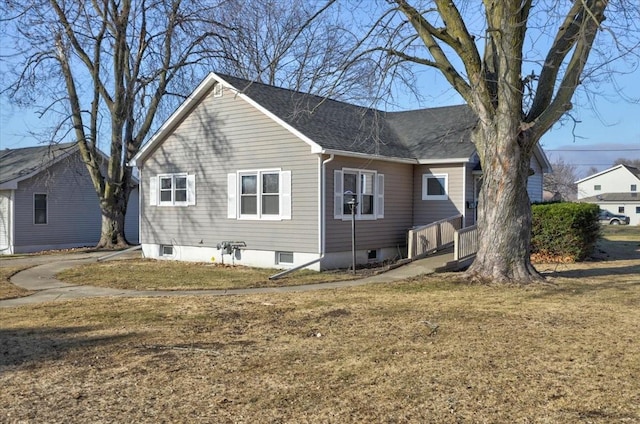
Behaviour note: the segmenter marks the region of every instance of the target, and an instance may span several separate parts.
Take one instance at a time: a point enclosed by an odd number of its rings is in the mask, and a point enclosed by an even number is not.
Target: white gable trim
[[[637,176],[630,171],[622,164],[610,168],[584,178],[575,182],[575,184],[578,184],[589,180],[598,177],[607,173],[615,171],[620,168],[624,168],[628,173],[634,177],[639,179],[640,180]]]
[[[221,81],[215,74],[210,73],[182,103],[171,115],[155,133],[148,142],[144,144],[140,150],[128,164],[130,166],[138,166],[165,137],[170,132],[184,119],[217,82]]]
[[[139,166],[151,152],[194,108],[209,92],[216,83],[221,84],[227,88],[234,90],[237,94],[236,95],[294,135],[309,145],[314,150],[320,149],[319,145],[272,113],[238,89],[222,78],[213,72],[211,72],[165,122],[129,163],[129,166]]]
[[[470,162],[472,157],[467,157],[469,158],[460,158],[438,159],[420,159],[416,162],[421,165],[440,164],[464,163]]]
[[[533,154],[541,166],[541,170],[543,174],[552,172],[552,166],[548,159],[544,150],[540,145],[541,144],[536,144]]]

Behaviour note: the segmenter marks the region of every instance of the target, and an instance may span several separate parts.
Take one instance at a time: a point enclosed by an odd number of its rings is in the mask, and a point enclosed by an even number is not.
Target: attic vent
[[[223,93],[223,88],[221,84],[220,83],[216,83],[213,88],[213,96],[216,97],[222,97]]]

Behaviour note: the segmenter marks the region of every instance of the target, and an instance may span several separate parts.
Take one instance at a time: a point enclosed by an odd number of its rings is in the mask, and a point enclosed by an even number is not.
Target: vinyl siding
[[[543,199],[543,174],[542,169],[540,164],[535,157],[531,157],[530,167],[535,173],[528,178],[527,185],[527,191],[531,202],[541,202]]]
[[[463,174],[467,172],[465,163],[451,165],[420,165],[415,167],[413,178],[413,195],[414,199],[413,214],[413,225],[416,226],[424,225],[459,214],[463,214],[465,207],[463,197]],[[422,179],[424,174],[448,174],[448,200],[422,200]],[[473,180],[467,177],[467,186],[473,187]]]
[[[15,227],[14,242],[16,252],[38,250],[37,247],[46,248],[93,245],[99,240],[101,220],[97,196],[89,179],[85,166],[81,161],[77,152],[33,177],[19,183],[14,198],[15,206],[14,223]],[[36,193],[47,194],[47,224],[34,224],[34,197]]]
[[[325,212],[326,216],[326,252],[333,252],[349,251],[351,247],[351,220],[334,219],[334,170],[339,170],[347,168],[377,171],[378,174],[384,174],[384,218],[373,220],[356,220],[357,250],[365,250],[401,246],[405,246],[407,231],[412,225],[412,202],[411,195],[413,188],[413,165],[379,161],[365,160],[337,157],[327,165],[326,174]]]
[[[638,190],[640,190],[640,180],[631,173],[625,167],[621,167],[604,173],[596,177],[590,178],[578,184],[577,191],[577,198],[580,199],[606,193],[628,193],[632,184],[636,184]],[[597,191],[593,188],[596,184],[601,186],[601,190]]]
[[[318,253],[318,156],[311,154],[309,146],[229,90],[225,90],[223,97],[214,97],[210,92],[144,162],[141,171],[141,243],[188,246],[213,247],[223,241],[245,241],[248,249],[289,251]],[[291,172],[292,219],[279,221],[227,219],[227,174],[243,170],[278,169]],[[186,207],[150,206],[149,183],[150,177],[166,173],[188,173],[196,176],[196,205]]]
[[[132,244],[137,244],[139,241],[139,197],[138,188],[134,188],[130,194],[127,210],[125,218],[125,236],[128,242]]]

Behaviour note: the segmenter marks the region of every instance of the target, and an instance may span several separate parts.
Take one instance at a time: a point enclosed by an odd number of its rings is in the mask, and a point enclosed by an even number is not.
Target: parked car
[[[618,225],[628,225],[631,219],[627,216],[622,214],[614,214],[608,211],[604,210],[599,212],[599,221],[601,224]]]

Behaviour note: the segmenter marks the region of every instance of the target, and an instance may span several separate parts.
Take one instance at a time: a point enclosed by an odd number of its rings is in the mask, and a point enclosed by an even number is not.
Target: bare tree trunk
[[[540,275],[531,264],[530,259],[531,219],[531,205],[527,190],[527,181],[530,174],[530,162],[532,154],[532,140],[526,140],[526,134],[521,133],[517,142],[509,142],[496,131],[488,135],[497,139],[477,139],[477,145],[499,147],[484,149],[483,162],[483,181],[478,208],[479,248],[476,259],[466,274],[472,281],[484,283],[491,282],[506,282],[526,284],[543,280]],[[483,137],[479,131],[476,136]]]
[[[127,204],[131,190],[127,184],[124,190],[117,189],[121,192],[114,196],[105,198],[101,200],[100,205],[102,219],[100,240],[96,246],[98,248],[115,249],[124,248],[129,246],[125,233],[125,221]]]

